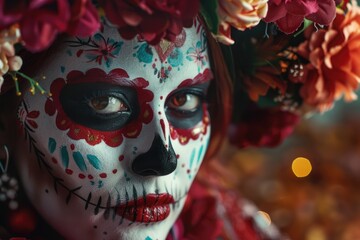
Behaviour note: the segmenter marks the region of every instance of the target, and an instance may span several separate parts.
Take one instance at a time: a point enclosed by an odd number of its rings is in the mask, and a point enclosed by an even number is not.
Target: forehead
[[[210,68],[206,38],[205,32],[202,26],[198,21],[194,21],[193,27],[184,29],[174,42],[162,41],[157,45],[153,46],[138,38],[127,40],[123,39],[119,34],[116,28],[104,24],[101,30],[91,37],[84,39],[74,37],[66,39],[60,45],[48,61],[41,73],[52,80],[58,77],[65,77],[70,72],[74,70],[85,72],[91,69],[99,68],[108,73],[114,69],[120,68],[124,70],[130,79],[134,79],[140,77],[149,82],[149,87],[153,89],[163,88],[163,86],[174,87],[179,85],[183,80],[194,79],[198,81],[210,80],[211,76],[204,76],[205,70]],[[97,81],[107,81],[102,78]]]

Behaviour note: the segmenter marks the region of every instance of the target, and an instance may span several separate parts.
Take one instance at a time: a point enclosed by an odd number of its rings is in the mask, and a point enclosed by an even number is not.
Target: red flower
[[[66,32],[72,35],[77,35],[83,37],[93,34],[99,27],[98,15],[96,9],[92,4],[90,0],[75,0],[71,1],[61,0],[46,0],[12,1],[0,0],[0,18],[2,21],[0,24],[0,29],[6,28],[13,24],[18,23],[19,22],[22,40],[27,49],[33,51],[39,51],[44,49],[50,45],[58,34],[61,33]]]
[[[109,146],[114,147],[119,146],[122,142],[124,137],[131,138],[135,138],[140,134],[143,124],[149,124],[153,117],[153,112],[149,104],[149,103],[153,98],[153,93],[145,88],[150,84],[144,78],[138,78],[131,80],[125,70],[118,68],[119,69],[114,69],[107,74],[101,69],[93,68],[84,73],[75,70],[68,73],[66,80],[60,77],[52,82],[50,89],[53,98],[48,98],[45,105],[45,112],[52,117],[57,111],[56,120],[56,125],[60,130],[67,131],[67,135],[72,139],[77,140],[84,139],[89,145],[95,145],[103,141]],[[113,131],[101,131],[85,127],[72,121],[65,113],[60,102],[60,93],[65,84],[69,84],[97,82],[100,80],[98,79],[106,80],[110,82],[118,78],[122,86],[131,86],[135,88],[138,96],[141,96],[140,109],[141,114],[135,119],[120,129]]]
[[[126,1],[122,0],[100,0],[101,5],[103,6],[107,17],[112,23],[117,25],[123,38],[128,39],[134,38],[137,34],[149,43],[155,45],[163,38],[170,41],[174,41],[177,35],[181,33],[183,27],[191,27],[194,18],[198,12],[200,4],[200,0],[165,0],[161,1],[155,0],[130,0]]]
[[[264,147],[273,147],[279,144],[288,136],[292,133],[293,129],[300,119],[299,116],[287,111],[283,111],[278,109],[258,109],[248,110],[244,116],[241,122],[235,124],[230,127],[230,134],[229,138],[231,143],[241,148],[249,146]]]
[[[305,33],[306,41],[299,45],[297,52],[300,56],[308,60],[308,64],[303,67],[306,72],[303,80],[304,84],[301,89],[301,95],[305,103],[322,111],[330,109],[333,105],[334,101],[344,96],[346,101],[351,101],[357,98],[355,91],[357,90],[360,82],[360,60],[359,62],[360,48],[359,42],[360,36],[360,6],[347,4],[348,9],[346,14],[339,12],[335,19],[327,29],[317,30],[313,28],[307,29]]]
[[[267,22],[275,22],[281,31],[288,34],[292,33],[297,30],[304,20],[305,18],[319,24],[324,25],[329,25],[335,17],[336,7],[334,0],[269,0],[268,5],[269,9],[267,15],[264,20]]]

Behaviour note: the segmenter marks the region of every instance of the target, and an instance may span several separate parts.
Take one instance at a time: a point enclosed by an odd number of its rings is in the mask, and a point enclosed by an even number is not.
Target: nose
[[[143,176],[162,176],[167,175],[171,173],[176,169],[177,165],[177,160],[176,155],[171,144],[171,141],[169,141],[169,146],[168,151],[166,148],[160,136],[156,134],[155,136],[150,149],[146,153],[142,154],[135,158],[132,164],[132,170],[137,174]]]

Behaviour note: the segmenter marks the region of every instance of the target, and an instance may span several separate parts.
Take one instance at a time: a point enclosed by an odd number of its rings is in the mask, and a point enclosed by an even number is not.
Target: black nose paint
[[[169,145],[169,149],[167,150],[160,136],[156,135],[148,152],[140,155],[135,159],[132,165],[132,170],[137,174],[143,176],[162,176],[167,175],[171,173],[176,169],[177,165],[177,160],[176,156],[170,141]]]

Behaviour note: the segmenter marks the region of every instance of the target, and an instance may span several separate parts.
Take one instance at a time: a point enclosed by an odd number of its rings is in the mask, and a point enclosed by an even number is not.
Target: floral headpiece
[[[123,38],[130,39],[137,35],[151,44],[156,44],[163,39],[173,42],[183,27],[191,27],[194,18],[200,13],[213,36],[220,42],[231,47],[223,48],[232,54],[227,54],[229,62],[233,62],[229,69],[233,76],[235,96],[234,109],[233,142],[242,147],[250,145],[263,146],[272,146],[288,135],[300,114],[318,111],[322,112],[330,109],[335,101],[343,96],[348,101],[356,99],[355,91],[358,87],[360,77],[360,9],[355,1],[343,0],[167,0],[162,1],[152,0],[22,0],[18,1],[0,0],[0,90],[5,78],[12,79],[19,95],[18,77],[29,81],[31,86],[30,90],[33,94],[37,89],[44,93],[37,81],[21,73],[22,59],[16,55],[18,46],[32,52],[42,51],[49,47],[59,34],[65,33],[76,36],[85,37],[90,36],[100,28],[100,18],[104,17],[118,28]],[[248,125],[256,124],[257,132]],[[259,125],[266,128],[259,130]]]

